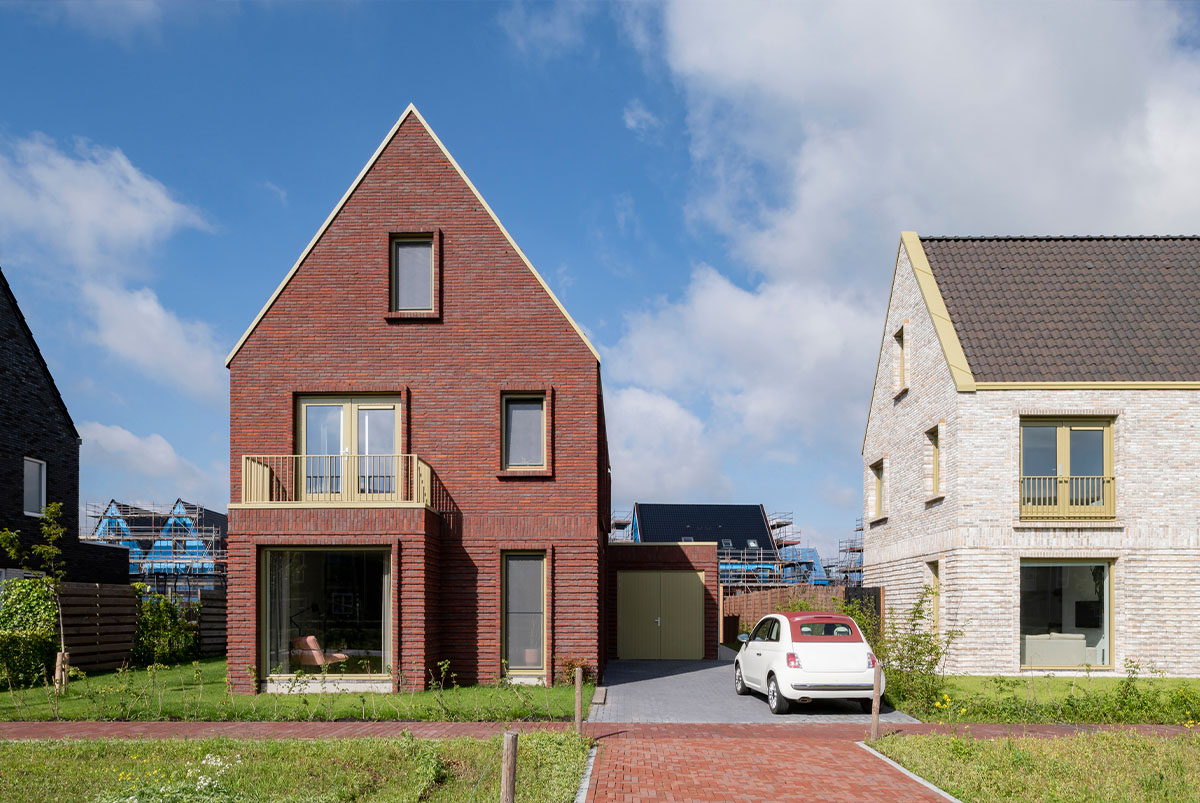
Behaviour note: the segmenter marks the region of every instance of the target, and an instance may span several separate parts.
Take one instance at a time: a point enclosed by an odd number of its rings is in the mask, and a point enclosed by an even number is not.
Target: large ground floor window
[[[390,553],[379,549],[269,549],[263,553],[264,575],[264,600],[266,672],[271,675],[315,674],[324,671],[340,675],[380,674],[385,670],[388,642]]]
[[[545,618],[545,581],[544,574],[545,560],[542,554],[516,553],[503,555],[503,628],[504,660],[509,671],[529,673],[544,670]]]
[[[1022,561],[1020,573],[1020,661],[1022,666],[1045,667],[1108,666],[1112,664],[1111,600],[1110,585],[1111,564],[1107,562],[1076,562]]]

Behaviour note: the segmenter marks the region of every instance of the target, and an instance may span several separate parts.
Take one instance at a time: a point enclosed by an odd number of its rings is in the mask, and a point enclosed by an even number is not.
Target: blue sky
[[[1200,166],[1200,79],[1190,18],[1169,5],[848,4],[730,3],[276,3],[180,4],[131,2],[4,4],[0,15],[0,259],[84,438],[80,497],[170,501],[178,495],[221,508],[227,501],[227,389],[223,358],[404,108],[414,102],[602,353],[617,506],[639,501],[740,501],[796,512],[797,523],[826,556],[852,528],[861,503],[861,437],[898,233],[1193,233],[1200,209],[1193,178]]]

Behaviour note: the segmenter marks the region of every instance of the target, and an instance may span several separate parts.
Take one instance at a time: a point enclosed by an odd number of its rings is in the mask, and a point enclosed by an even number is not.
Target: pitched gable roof
[[[975,382],[1200,382],[1200,237],[921,237],[920,242]]]
[[[40,367],[42,373],[73,435],[78,439],[79,435],[72,418],[38,345],[6,278],[0,268],[0,296],[6,298],[12,309],[19,326],[23,330],[26,339]]]
[[[225,363],[227,368],[234,358],[334,220],[400,129],[401,125],[412,115],[422,126],[473,194],[512,248],[596,359],[600,361],[599,353],[581,328],[563,306],[544,279],[510,235],[486,201],[413,104],[410,103],[321,226],[289,271],[227,356]]]

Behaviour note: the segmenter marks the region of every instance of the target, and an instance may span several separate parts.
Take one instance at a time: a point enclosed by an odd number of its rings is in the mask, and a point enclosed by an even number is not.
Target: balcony
[[[242,461],[242,507],[369,507],[373,506],[416,507],[431,506],[434,476],[430,466],[415,455],[244,455]]]
[[[1020,519],[1025,520],[1103,520],[1115,518],[1116,511],[1115,496],[1115,476],[1027,476],[1021,478],[1019,483],[1020,505]]]

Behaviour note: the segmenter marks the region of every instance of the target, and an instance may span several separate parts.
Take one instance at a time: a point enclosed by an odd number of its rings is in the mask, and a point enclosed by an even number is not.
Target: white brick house
[[[864,584],[883,586],[888,609],[904,612],[924,583],[938,588],[937,626],[963,631],[948,659],[950,672],[980,674],[1012,673],[1024,668],[1121,672],[1126,658],[1149,662],[1172,675],[1200,675],[1200,238],[923,238],[906,231],[901,236],[863,448],[864,516]]]

